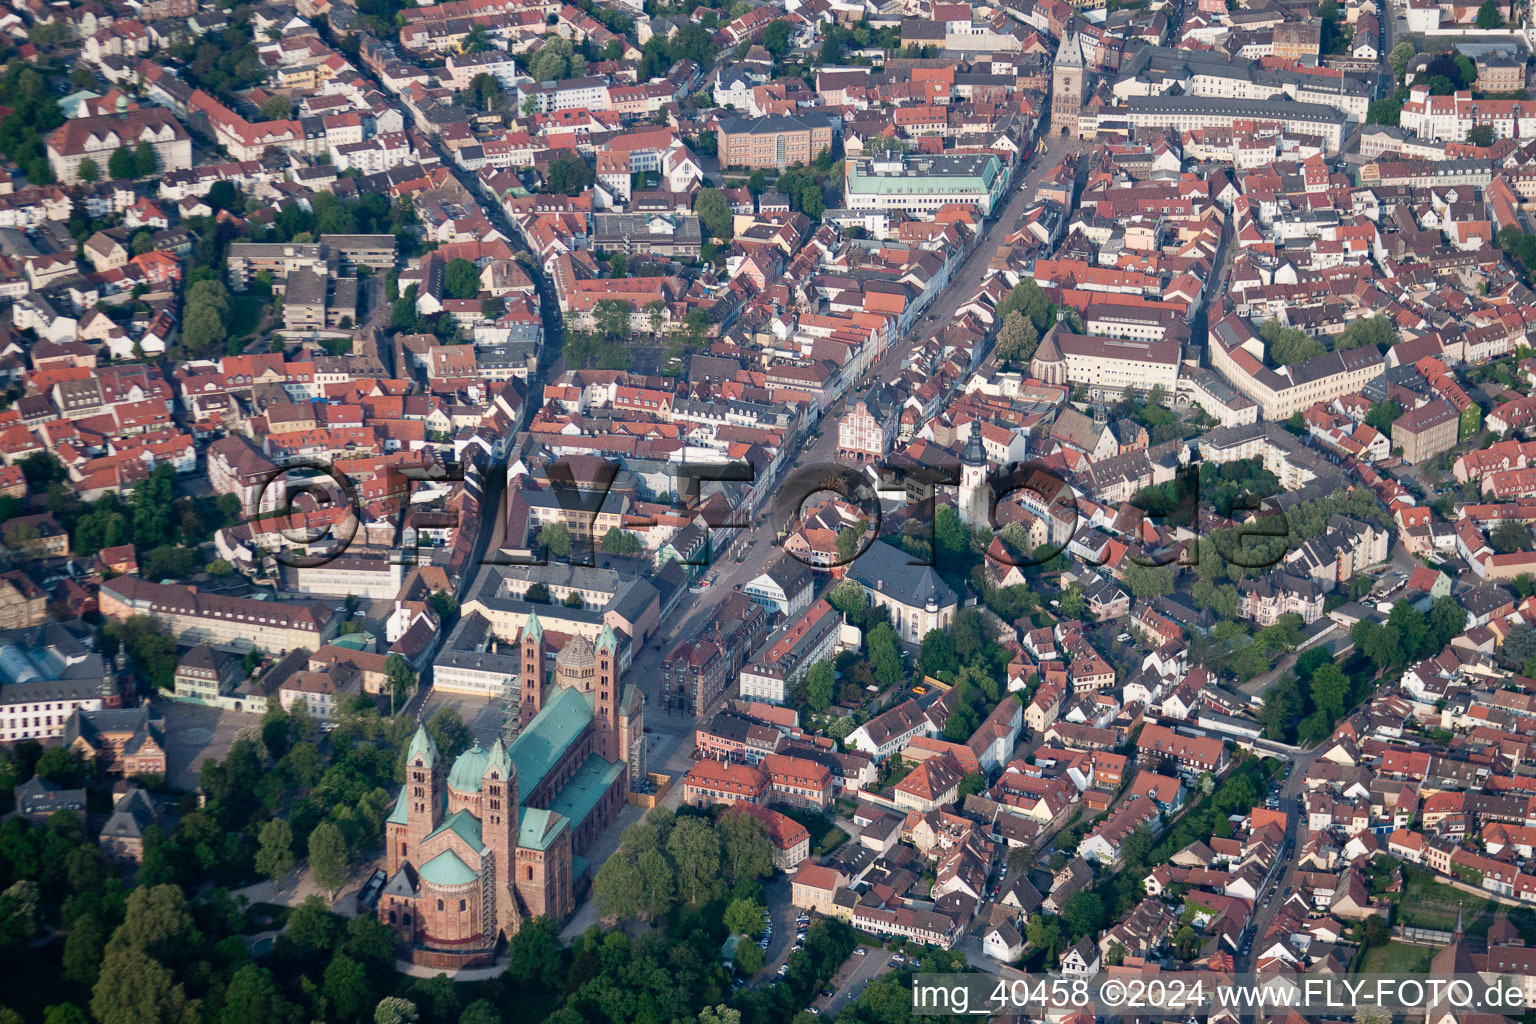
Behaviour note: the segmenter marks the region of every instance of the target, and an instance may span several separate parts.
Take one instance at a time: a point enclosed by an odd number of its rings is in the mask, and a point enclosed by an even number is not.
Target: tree
[[[1127,561],[1124,572],[1124,580],[1137,600],[1147,600],[1172,593],[1174,589],[1173,573],[1166,567],[1140,565],[1134,561]]]
[[[1340,351],[1370,345],[1384,351],[1397,343],[1399,337],[1390,319],[1384,316],[1374,316],[1355,321],[1339,335],[1334,344],[1335,351]]]
[[[754,940],[763,934],[763,905],[754,900],[743,898],[738,898],[730,902],[725,909],[723,922],[731,934],[745,935]]]
[[[91,1009],[98,1024],[195,1024],[199,1017],[196,1003],[189,1003],[182,986],[175,983],[170,970],[140,949],[122,947],[109,950],[101,966],[100,977],[92,992]]]
[[[738,811],[724,813],[716,822],[716,831],[721,841],[723,862],[727,879],[732,885],[768,878],[774,871],[774,849],[761,820],[751,814]]]
[[[343,952],[338,952],[332,958],[323,975],[323,993],[332,1018],[347,1021],[353,1021],[360,1017],[372,997],[366,969],[360,962]]]
[[[1395,399],[1389,399],[1383,402],[1378,402],[1371,406],[1365,418],[1366,423],[1379,431],[1390,436],[1392,423],[1404,412],[1402,405]]]
[[[1529,528],[1523,524],[1509,519],[1502,519],[1489,533],[1489,541],[1499,553],[1504,554],[1527,550],[1531,548],[1531,537]]]
[[[455,299],[471,299],[476,297],[480,290],[479,272],[474,263],[466,259],[455,257],[445,266],[443,286],[448,296]]]
[[[699,190],[695,203],[695,212],[711,237],[723,241],[730,241],[734,236],[734,216],[729,202],[721,190],[712,187]]]
[[[897,634],[888,622],[881,622],[868,633],[866,644],[870,665],[877,679],[885,686],[892,686],[904,681],[906,674]]]
[[[79,164],[77,170],[77,176],[80,181],[88,183],[93,183],[99,178],[99,168],[95,161],[89,158],[84,158]]]
[[[458,1024],[502,1024],[503,1019],[501,1013],[494,1003],[487,999],[480,999],[471,1003],[459,1017]]]
[[[560,156],[550,162],[547,173],[548,191],[553,194],[579,195],[595,182],[594,170],[579,156],[567,153]]]
[[[864,532],[850,526],[840,529],[836,537],[835,546],[838,565],[846,565],[854,561],[863,546]]]
[[[467,54],[481,53],[490,48],[490,43],[487,30],[483,24],[476,22],[466,34],[460,45],[461,52]]]
[[[647,849],[639,855],[636,861],[638,884],[639,909],[646,917],[654,920],[664,915],[672,909],[677,893],[675,873],[671,864],[659,849]]]
[[[1062,908],[1062,916],[1072,933],[1079,935],[1092,935],[1102,928],[1105,920],[1106,914],[1102,899],[1091,891],[1086,890],[1071,896]]]
[[[718,838],[707,822],[697,818],[685,818],[677,822],[667,840],[667,848],[675,865],[679,891],[692,905],[700,906],[712,897],[720,883],[720,848]]]
[[[120,146],[109,156],[108,171],[109,177],[115,180],[128,179],[135,176],[136,167],[132,150],[124,146]]]
[[[1050,299],[1033,279],[1027,278],[1013,288],[997,307],[996,317],[1005,321],[1008,314],[1016,310],[1024,314],[1038,331],[1044,330],[1048,323],[1050,311]]]
[[[540,916],[524,922],[509,944],[508,975],[521,984],[537,986],[546,990],[556,990],[564,980],[564,961],[558,926],[546,916]]]
[[[444,759],[450,764],[462,753],[470,748],[474,737],[456,709],[447,706],[438,708],[426,723],[427,730]]]
[[[750,976],[762,970],[766,963],[766,955],[762,949],[754,943],[746,942],[738,944],[735,959],[735,966],[741,975]]]
[[[812,710],[818,713],[825,711],[833,702],[835,693],[835,678],[833,666],[826,659],[815,663],[805,675],[805,690],[807,701]]]
[[[1349,679],[1342,671],[1332,664],[1325,664],[1315,671],[1310,682],[1310,694],[1315,708],[1326,716],[1330,722],[1335,721],[1343,714],[1349,690]]]
[[[88,767],[77,750],[57,746],[46,751],[38,761],[35,767],[35,774],[67,788],[78,788],[85,782],[88,772]]]
[[[89,1019],[85,1012],[78,1006],[72,1003],[62,1003],[48,1006],[44,1011],[43,1024],[89,1024]]]
[[[1467,144],[1479,147],[1487,147],[1493,145],[1496,139],[1493,127],[1488,124],[1478,124],[1467,132],[1465,140]]]
[[[602,538],[601,547],[604,553],[618,555],[633,555],[638,553],[642,546],[640,541],[634,535],[615,526],[610,528]]]
[[[1087,605],[1081,587],[1074,584],[1063,593],[1060,599],[1060,612],[1066,619],[1079,619],[1086,613]]]
[[[392,653],[387,657],[385,666],[388,687],[391,695],[391,708],[395,707],[397,703],[403,704],[414,690],[417,684],[417,673],[407,660],[398,653]]]
[[[229,312],[228,291],[221,282],[214,280],[201,280],[193,283],[187,290],[183,304],[182,345],[191,355],[202,356],[221,346],[227,337],[226,322]]]
[[[763,34],[762,41],[764,46],[776,61],[781,60],[788,51],[791,31],[790,26],[787,22],[781,19],[776,19],[768,25]]]
[[[1006,363],[1017,365],[1029,362],[1038,347],[1039,334],[1036,328],[1026,315],[1016,309],[1007,314],[998,332],[996,350],[998,359]]]
[[[1277,320],[1272,319],[1262,324],[1259,333],[1266,344],[1268,357],[1278,366],[1293,365],[1324,354],[1324,349],[1320,342],[1297,329],[1285,327]]]
[[[231,980],[225,994],[223,1020],[225,1024],[244,1024],[255,1021],[293,1024],[299,1014],[299,1009],[283,997],[269,970],[255,964],[247,964],[237,970]]]
[[[569,557],[572,547],[571,537],[567,527],[560,521],[554,521],[549,523],[539,531],[537,543],[541,547],[547,548],[550,553],[561,558]]]
[[[374,1024],[416,1024],[420,1019],[419,1011],[415,1003],[401,997],[391,996],[383,999],[376,1006],[374,1016]]]
[[[1504,22],[1498,3],[1494,0],[1484,0],[1478,10],[1475,21],[1476,26],[1480,29],[1496,29],[1502,27]]]
[[[1388,62],[1394,73],[1398,78],[1402,78],[1405,74],[1408,63],[1416,54],[1416,49],[1412,41],[1404,41],[1395,45],[1388,55]]]
[[[154,147],[147,142],[142,142],[134,148],[134,175],[140,177],[145,177],[155,174],[159,167],[159,159]],[[233,183],[229,183],[233,189]]]
[[[606,920],[623,920],[636,916],[641,911],[641,886],[638,866],[635,861],[623,856],[613,856],[604,861],[593,879],[593,895],[600,915]]]
[[[262,826],[258,836],[258,849],[255,860],[256,870],[277,884],[293,869],[294,863],[292,830],[288,820],[277,818],[269,821]]]
[[[311,833],[308,846],[310,866],[314,874],[316,883],[333,895],[345,884],[349,866],[346,842],[339,828],[330,821],[322,821]]]

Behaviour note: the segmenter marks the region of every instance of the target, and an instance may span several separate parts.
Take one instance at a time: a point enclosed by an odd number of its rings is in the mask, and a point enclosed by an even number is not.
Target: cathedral
[[[424,727],[418,730],[407,751],[406,781],[385,824],[387,882],[378,905],[378,918],[392,928],[414,963],[449,970],[492,962],[498,942],[515,934],[524,919],[543,915],[561,921],[575,908],[575,892],[590,867],[581,855],[625,806],[632,776],[644,777],[642,696],[634,686],[620,687],[619,638],[606,625],[596,638],[547,634],[533,613],[520,634],[521,680],[517,736],[506,744],[499,736],[488,751],[474,745],[448,765]]]

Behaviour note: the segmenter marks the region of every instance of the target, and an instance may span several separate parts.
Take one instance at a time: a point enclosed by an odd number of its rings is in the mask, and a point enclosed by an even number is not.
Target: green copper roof
[[[419,727],[410,744],[407,756],[407,763],[414,763],[419,755],[429,767],[434,765],[439,758],[439,751],[424,725]]]
[[[471,748],[461,753],[455,761],[449,774],[448,785],[453,789],[463,793],[478,792],[487,762],[486,753],[476,742]]]
[[[552,811],[524,806],[519,809],[519,824],[518,847],[545,851],[559,835],[561,830],[566,826],[566,819]]]
[[[577,826],[582,823],[624,770],[623,763],[611,763],[596,755],[591,755],[572,778],[562,789],[559,795],[551,804],[550,809],[559,813]]]
[[[470,849],[478,853],[483,847],[480,821],[466,809],[461,809],[444,820],[427,838],[429,839],[446,831],[452,831],[468,845]]]
[[[543,635],[542,625],[539,620],[536,611],[531,611],[524,628],[523,638],[528,639],[541,640]]]
[[[388,823],[404,825],[408,823],[408,809],[405,801],[406,799],[405,786],[402,784],[393,808],[387,819]]]
[[[516,769],[519,780],[521,799],[534,792],[565,750],[575,741],[593,717],[593,708],[583,694],[569,687],[556,687],[550,700],[509,745],[508,753]]]
[[[605,623],[596,640],[594,647],[596,651],[601,652],[605,651],[617,657],[618,649],[618,643],[616,635],[609,625]]]
[[[502,779],[509,779],[513,773],[512,765],[505,746],[502,740],[498,735],[487,755],[487,769],[493,767],[498,769]]]
[[[433,884],[443,886],[456,886],[474,882],[478,876],[451,850],[447,850],[437,856],[421,868],[420,873],[423,879]]]

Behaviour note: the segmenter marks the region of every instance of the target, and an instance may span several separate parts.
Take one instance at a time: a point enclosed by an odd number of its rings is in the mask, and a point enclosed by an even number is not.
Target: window
[[[443,911],[445,907],[444,900],[439,898],[437,901],[437,907],[438,911]]]
[[[531,881],[533,878],[533,867],[530,865],[525,868],[525,879]]]
[[[467,907],[467,901],[462,898],[459,902],[459,911],[462,913],[466,911]]]

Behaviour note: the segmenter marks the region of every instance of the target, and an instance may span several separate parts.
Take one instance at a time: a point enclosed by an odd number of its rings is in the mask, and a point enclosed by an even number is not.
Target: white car
[[[854,951],[854,955],[861,956],[865,956],[868,952],[867,948],[861,946]]]

